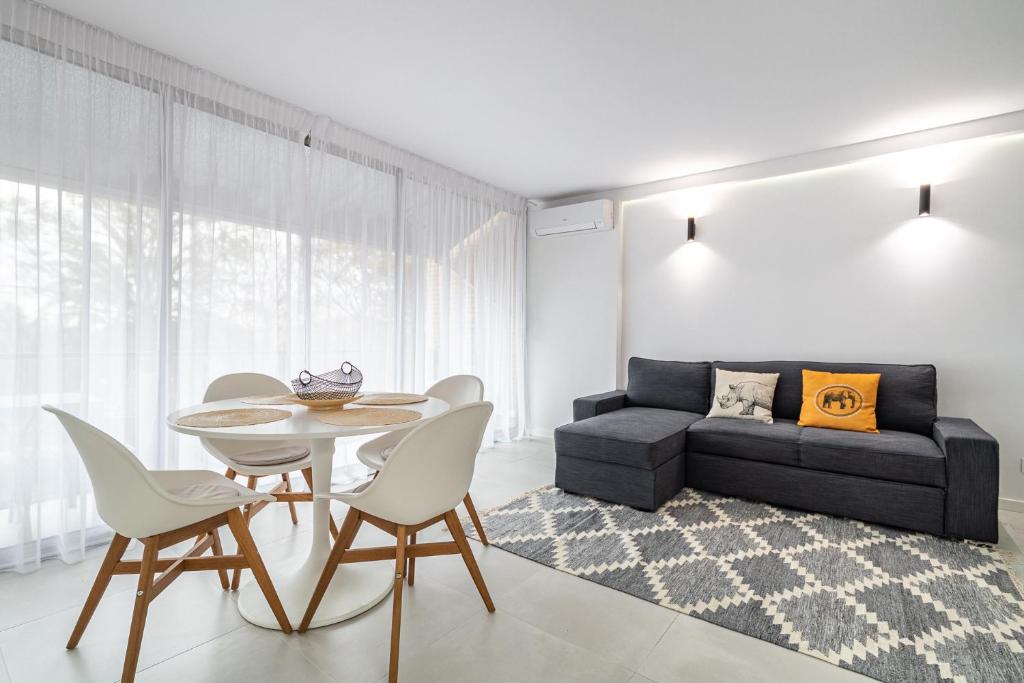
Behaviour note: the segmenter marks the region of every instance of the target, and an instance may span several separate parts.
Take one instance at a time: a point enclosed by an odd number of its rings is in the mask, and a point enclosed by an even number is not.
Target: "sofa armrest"
[[[626,393],[623,389],[577,398],[573,401],[573,421],[578,421],[624,408]]]
[[[946,457],[947,488],[945,510],[945,532],[951,536],[995,543],[998,539],[999,453],[997,440],[970,419],[939,417],[933,425],[933,437]]]

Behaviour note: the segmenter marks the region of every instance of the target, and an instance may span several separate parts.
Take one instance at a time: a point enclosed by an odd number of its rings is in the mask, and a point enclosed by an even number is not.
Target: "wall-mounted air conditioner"
[[[536,210],[529,214],[530,226],[538,237],[562,234],[613,230],[613,202],[609,198],[580,203]]]

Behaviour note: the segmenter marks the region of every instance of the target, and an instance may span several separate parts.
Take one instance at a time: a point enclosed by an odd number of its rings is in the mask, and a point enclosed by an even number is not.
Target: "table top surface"
[[[392,425],[360,426],[356,427],[331,425],[317,419],[317,413],[330,411],[317,411],[297,404],[277,405],[251,405],[236,399],[231,399],[195,405],[172,412],[167,416],[167,423],[170,429],[180,433],[209,438],[258,440],[329,439],[410,429],[447,411],[449,407],[447,402],[430,396],[427,401],[413,404],[385,406],[391,408],[410,410],[421,414],[421,419]],[[268,408],[286,410],[292,414],[290,418],[262,424],[233,427],[202,428],[177,425],[177,420],[192,413],[240,408]],[[378,406],[361,406],[353,404],[349,407],[382,407]]]

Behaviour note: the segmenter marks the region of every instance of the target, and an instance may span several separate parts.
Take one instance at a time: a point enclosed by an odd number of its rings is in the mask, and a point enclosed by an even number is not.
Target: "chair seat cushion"
[[[236,498],[240,496],[242,492],[235,487],[226,485],[205,483],[198,483],[175,489],[169,489],[168,492],[176,496],[195,500],[202,499],[215,499]]]
[[[687,427],[703,418],[700,414],[659,408],[629,407],[561,426],[555,432],[556,454],[591,460],[613,463],[650,470],[654,469],[680,454],[684,449]]]
[[[773,423],[768,424],[758,421],[727,418],[705,418],[691,425],[687,433],[688,451],[796,466],[799,462],[799,444],[801,428],[791,419],[776,418]]]
[[[934,439],[914,433],[886,430],[876,434],[808,427],[802,429],[800,441],[800,462],[803,467],[823,471],[856,475],[891,481],[943,487],[946,483],[946,460]]]
[[[231,460],[241,465],[250,466],[269,466],[287,463],[303,459],[310,453],[308,446],[287,445],[261,449],[234,454],[230,455]]]
[[[379,470],[384,466],[385,462],[392,452],[397,444],[383,447],[373,447],[371,441],[359,447],[357,451],[357,458],[362,464],[371,469],[375,470]]]

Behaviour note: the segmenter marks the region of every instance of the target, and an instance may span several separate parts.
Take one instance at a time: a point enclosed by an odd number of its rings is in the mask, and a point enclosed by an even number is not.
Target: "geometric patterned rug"
[[[547,486],[480,515],[491,544],[515,554],[666,607],[884,681],[916,682],[1024,681],[1024,599],[1003,559],[993,549],[933,536],[685,489],[654,513],[565,493]]]

